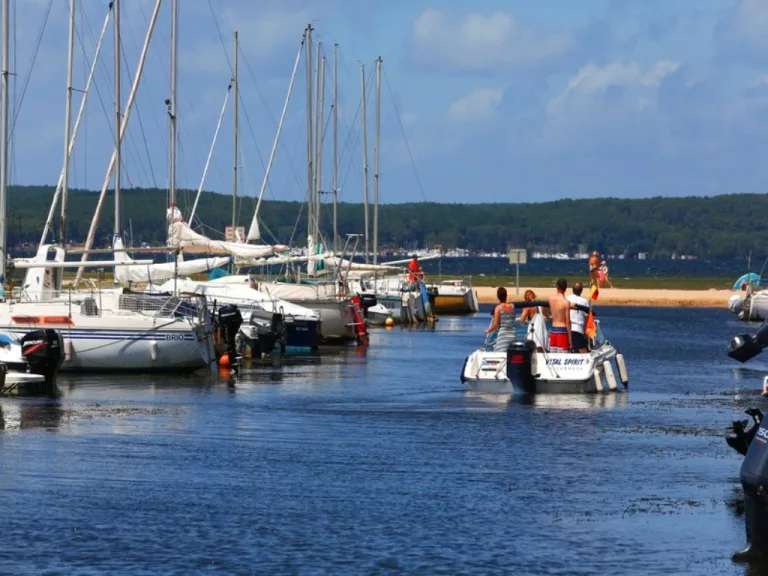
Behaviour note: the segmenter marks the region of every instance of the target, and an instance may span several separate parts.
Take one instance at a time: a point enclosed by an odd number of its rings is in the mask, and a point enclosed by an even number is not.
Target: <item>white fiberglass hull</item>
[[[196,322],[188,319],[146,316],[136,313],[120,314],[119,310],[105,310],[99,315],[83,314],[80,306],[53,302],[18,303],[0,306],[0,332],[14,338],[19,338],[34,329],[49,328],[55,329],[62,335],[64,343],[64,360],[59,371],[68,372],[134,372],[191,371],[212,366],[216,359],[212,337]]]
[[[615,382],[619,372],[612,364],[617,355],[617,351],[610,343],[606,343],[586,354],[533,352],[531,363],[531,382],[508,376],[507,369],[507,353],[481,350],[474,351],[466,360],[462,372],[461,380],[475,390],[483,392],[515,394],[568,393],[590,393],[615,389],[609,385],[604,363],[611,363],[611,370]]]

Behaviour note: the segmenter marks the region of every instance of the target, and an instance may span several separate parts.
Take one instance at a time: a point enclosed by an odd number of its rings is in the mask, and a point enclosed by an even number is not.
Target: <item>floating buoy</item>
[[[598,392],[602,392],[603,390],[603,386],[601,374],[599,370],[594,370],[593,375],[594,383],[595,387]]]
[[[617,389],[617,383],[611,362],[608,360],[603,361],[603,370],[605,377],[609,390],[613,391]]]
[[[230,362],[229,355],[227,354],[223,354],[219,359],[219,365],[223,367],[227,367],[230,366]]]
[[[388,329],[389,328],[393,327],[395,323],[393,318],[392,317],[388,317],[385,321],[385,325]]]
[[[619,353],[616,356],[616,362],[619,374],[620,379],[625,388],[628,386],[628,373],[626,365],[623,354]]]

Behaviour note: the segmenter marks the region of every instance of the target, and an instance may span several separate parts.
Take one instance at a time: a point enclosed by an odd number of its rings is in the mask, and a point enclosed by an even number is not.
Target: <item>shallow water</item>
[[[768,364],[760,359],[743,367],[726,357],[724,349],[731,335],[745,328],[723,310],[606,308],[600,314],[607,335],[626,355],[631,379],[629,392],[587,397],[537,397],[533,403],[468,393],[458,379],[465,355],[480,343],[489,315],[441,320],[435,330],[380,330],[373,333],[371,348],[250,366],[236,381],[203,377],[60,377],[61,399],[1,399],[5,430],[0,433],[0,508],[3,512],[0,552],[0,573],[296,573],[413,573],[686,574],[745,573],[728,559],[744,542],[738,475],[741,458],[722,440],[726,426],[751,404],[767,408],[758,393]]]

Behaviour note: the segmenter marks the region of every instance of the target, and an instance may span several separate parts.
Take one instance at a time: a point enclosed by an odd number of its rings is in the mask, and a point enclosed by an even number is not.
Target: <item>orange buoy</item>
[[[219,359],[219,365],[222,366],[230,366],[230,362],[229,355],[225,353]]]
[[[388,328],[390,328],[394,326],[394,320],[392,317],[388,317],[385,321],[385,326]]]

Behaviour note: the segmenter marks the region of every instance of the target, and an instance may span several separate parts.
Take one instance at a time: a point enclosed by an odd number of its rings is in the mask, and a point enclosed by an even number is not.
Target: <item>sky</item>
[[[763,158],[768,148],[768,3],[763,0],[698,0],[694,1],[570,0],[432,0],[179,0],[177,186],[197,190],[233,71],[233,30],[239,33],[239,195],[258,196],[306,25],[311,22],[326,61],[322,189],[333,189],[333,130],[332,113],[334,44],[338,44],[338,184],[340,201],[363,201],[361,65],[365,65],[370,198],[374,191],[376,106],[375,58],[383,58],[380,97],[379,193],[380,202],[529,202],[566,198],[679,196],[768,191],[768,175]],[[54,0],[13,0],[11,22],[12,184],[55,184],[63,165],[68,15],[67,3]],[[123,148],[123,186],[168,186],[169,131],[165,100],[170,94],[170,0],[161,2]],[[114,117],[114,38],[110,22],[73,153],[70,186],[100,190],[112,150]],[[302,56],[263,201],[306,198],[306,69]],[[78,0],[73,91],[73,125],[109,3],[103,0]],[[122,0],[122,101],[125,106],[156,0]],[[203,188],[229,194],[233,187],[233,97],[229,97]]]

